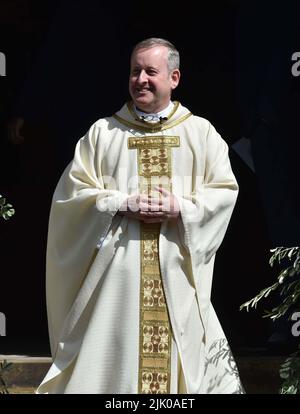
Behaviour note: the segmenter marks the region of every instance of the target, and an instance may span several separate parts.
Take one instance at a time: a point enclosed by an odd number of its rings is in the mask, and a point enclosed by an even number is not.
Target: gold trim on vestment
[[[162,135],[160,136],[148,136],[144,138],[130,137],[128,139],[128,147],[129,149],[142,147],[143,149],[147,148],[154,148],[175,147],[179,147],[180,145],[180,137],[176,136],[170,136]]]
[[[171,147],[180,147],[180,137],[176,136],[148,136],[144,138],[128,137],[128,148],[131,149],[137,148],[138,152],[138,173],[140,177],[140,189],[141,193],[150,194],[154,186],[159,184],[170,191],[169,186],[169,179],[167,183],[163,183],[159,178],[160,177],[172,177],[171,168]],[[154,177],[158,178],[158,180],[154,181]]]
[[[159,263],[159,249],[160,223],[147,223],[141,222],[140,227],[141,270],[140,301],[140,329],[138,393],[161,394],[170,393],[171,369],[171,344],[172,334]],[[146,138],[129,137],[128,142],[128,149],[137,149],[138,157],[139,191],[144,194],[160,196],[160,193],[154,190],[153,177],[158,178],[166,176],[170,180],[163,186],[171,192],[171,180],[172,176],[171,165],[171,147],[180,145],[180,137],[168,136],[150,136]]]
[[[170,393],[171,365],[171,330],[160,271],[158,245],[160,230],[160,223],[147,224],[142,222],[140,226],[141,240],[141,277],[140,300],[140,336],[139,377],[139,393],[160,394]],[[151,262],[151,268],[156,272],[147,273],[148,263]]]

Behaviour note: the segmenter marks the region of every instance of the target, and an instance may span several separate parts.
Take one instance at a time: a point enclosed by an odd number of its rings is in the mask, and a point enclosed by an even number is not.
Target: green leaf
[[[272,285],[260,291],[255,297],[244,303],[240,306],[240,310],[246,308],[248,312],[250,308],[256,308],[259,301],[269,296],[274,291],[279,288],[280,295],[279,304],[270,310],[265,311],[263,318],[269,318],[274,321],[286,314],[292,305],[299,303],[300,293],[300,247],[296,246],[291,248],[279,247],[270,250],[272,254],[269,263],[271,267],[276,263],[280,263],[287,257],[292,264],[282,269],[277,277],[277,281]],[[283,382],[279,390],[279,394],[300,394],[300,337],[299,342],[298,350],[289,356],[281,365],[279,369],[279,375]]]

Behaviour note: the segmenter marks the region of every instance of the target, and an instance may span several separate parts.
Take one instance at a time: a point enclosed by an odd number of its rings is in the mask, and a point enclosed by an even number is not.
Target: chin
[[[136,106],[141,110],[145,110],[145,112],[147,112],[147,108],[151,107],[151,102],[146,101],[148,100],[139,99],[135,99],[134,102],[135,106]]]

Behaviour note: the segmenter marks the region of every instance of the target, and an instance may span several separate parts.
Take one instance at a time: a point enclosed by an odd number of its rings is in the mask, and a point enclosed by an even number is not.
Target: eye
[[[134,76],[138,76],[140,72],[140,70],[139,69],[135,69],[131,71],[131,75]]]
[[[154,76],[158,73],[154,70],[150,69],[151,70],[147,70],[147,74],[151,76]]]

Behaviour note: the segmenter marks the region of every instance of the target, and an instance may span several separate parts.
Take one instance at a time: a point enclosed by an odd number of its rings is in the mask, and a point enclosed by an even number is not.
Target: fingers
[[[140,211],[140,213],[139,213],[141,216],[142,217],[156,218],[160,218],[165,216],[165,213],[163,212],[157,211],[159,212]]]
[[[152,199],[146,195],[140,194],[142,195],[136,195],[132,196],[127,199],[127,209],[134,212],[143,211],[157,211],[161,210],[162,202],[158,199]]]
[[[161,198],[156,198],[149,196],[149,200],[148,200],[150,204],[155,205],[162,205],[163,202]]]
[[[155,219],[150,219],[142,220],[146,223],[160,223],[164,221],[164,219],[157,218]]]
[[[156,188],[154,189],[160,192],[162,194],[166,196],[168,196],[172,193],[171,192],[162,187],[158,186],[157,186],[153,188]]]
[[[134,214],[134,213],[127,212],[123,214],[129,218],[133,219],[147,223],[154,223],[161,222],[165,220],[165,216],[164,215],[156,216],[147,214],[137,213]]]
[[[178,217],[180,209],[176,198],[173,194],[166,190],[160,188],[167,196],[160,198],[148,196],[147,194],[143,194],[130,196],[127,200],[126,210],[124,212],[127,216],[135,219],[150,222],[147,220],[156,220],[152,222],[158,222],[163,220],[174,219]]]

